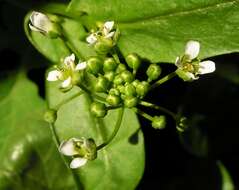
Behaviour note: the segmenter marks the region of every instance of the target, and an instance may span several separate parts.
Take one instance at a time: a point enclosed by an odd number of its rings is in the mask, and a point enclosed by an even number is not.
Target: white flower
[[[81,157],[80,152],[79,154],[80,145],[84,143],[84,139],[82,139],[72,138],[67,141],[63,141],[60,145],[59,147],[59,151],[64,155],[69,156],[75,156],[71,162],[69,167],[73,169],[78,168],[86,164],[88,160],[87,158]]]
[[[180,78],[181,77],[184,81],[196,80],[200,77],[197,76],[200,75],[214,72],[216,68],[215,67],[215,63],[212,61],[203,61],[201,62],[198,58],[198,57],[200,50],[200,43],[196,41],[188,41],[185,47],[185,52],[183,56],[181,57],[177,57],[175,63],[175,64],[178,68],[178,70],[176,72]]]
[[[43,33],[43,34],[47,34],[48,33],[53,29],[53,25],[50,19],[44,14],[39,12],[33,11],[30,17],[30,21],[29,26],[31,30]]]
[[[64,141],[60,144],[59,149],[60,152],[64,155],[73,157],[73,158],[70,164],[70,168],[75,169],[84,166],[88,161],[89,160],[93,160],[96,158],[97,154],[95,142],[91,139],[86,139],[82,137],[83,138],[72,138],[66,141]]]
[[[99,30],[99,31],[92,33],[86,38],[86,41],[91,45],[96,43],[99,39],[100,38],[102,37],[107,39],[112,38],[113,38],[113,37],[115,33],[115,31],[113,31],[114,27],[114,21],[106,21],[103,25]]]
[[[56,69],[49,72],[47,78],[48,81],[58,81],[58,80],[62,82],[61,87],[61,88],[66,89],[73,87],[73,85],[74,85],[72,80],[74,73],[79,71],[85,69],[87,65],[86,66],[86,62],[81,62],[76,65],[75,64],[75,55],[73,54],[69,55],[71,56],[67,56],[64,60],[62,69],[57,67]]]

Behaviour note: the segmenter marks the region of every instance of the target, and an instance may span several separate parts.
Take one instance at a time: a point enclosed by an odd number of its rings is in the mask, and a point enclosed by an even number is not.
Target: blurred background
[[[232,177],[235,187],[239,187],[239,123],[238,111],[239,103],[239,54],[235,53],[211,58],[216,64],[217,69],[215,73],[201,77],[199,80],[192,83],[185,83],[181,79],[175,78],[160,87],[145,98],[167,108],[175,112],[180,112],[187,116],[190,121],[190,127],[188,131],[183,134],[177,132],[174,121],[168,116],[167,126],[164,130],[160,131],[153,129],[148,121],[140,117],[139,118],[145,138],[146,160],[145,172],[137,190],[152,189],[160,189],[164,190],[185,189],[203,190],[208,189],[213,190],[221,189],[222,179],[218,167],[219,162],[223,163]],[[0,69],[0,100],[8,91],[8,85],[4,86],[4,81],[18,69],[24,67],[29,68],[28,77],[38,85],[39,89],[39,93],[44,99],[44,77],[47,66],[47,60],[36,51],[26,38],[23,29],[23,20],[26,13],[30,8],[22,2],[7,0],[2,0],[0,3],[0,56],[1,60]],[[163,74],[167,74],[174,69],[174,65],[162,64]],[[148,109],[147,112],[154,114],[159,114]]]

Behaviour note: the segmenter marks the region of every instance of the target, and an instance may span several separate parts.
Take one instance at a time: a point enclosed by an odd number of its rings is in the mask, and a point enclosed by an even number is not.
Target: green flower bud
[[[95,87],[95,91],[98,92],[106,92],[108,89],[110,83],[109,82],[104,76],[99,76],[97,79],[97,80],[94,87]]]
[[[114,88],[112,88],[111,90],[110,88],[109,94],[114,95],[120,96],[118,95],[120,95],[120,91],[118,89]]]
[[[120,92],[121,93],[125,93],[125,86],[123,85],[118,85],[117,88]]]
[[[138,101],[139,100],[135,97],[131,96],[126,96],[124,99],[124,105],[129,108],[135,107],[137,105]]]
[[[125,86],[125,95],[128,96],[135,96],[136,94],[136,88],[132,85],[134,84],[128,84],[126,85]]]
[[[46,111],[44,115],[44,120],[49,123],[54,123],[56,121],[57,117],[57,111],[52,109],[50,109]]]
[[[90,73],[94,75],[97,75],[99,72],[100,74],[100,72],[102,68],[102,60],[98,57],[92,57],[87,60],[87,65],[86,70]]]
[[[107,110],[105,104],[98,102],[93,102],[90,107],[90,110],[92,114],[96,117],[103,117],[107,114]]]
[[[134,86],[135,88],[139,83],[140,85],[140,81],[137,79],[132,82],[132,83]]]
[[[117,64],[114,60],[113,58],[107,58],[104,60],[103,67],[103,71],[106,72],[113,71],[117,68]]]
[[[128,69],[126,67],[125,65],[121,63],[122,64],[119,64],[116,70],[116,72],[117,74],[122,72]]]
[[[126,70],[122,72],[121,75],[121,76],[125,83],[126,82],[132,82],[134,79],[133,74],[129,71]]]
[[[110,71],[106,73],[105,72],[104,77],[108,79],[108,81],[112,82],[114,79],[114,75],[116,74],[112,71]]]
[[[107,103],[113,106],[116,106],[120,104],[121,100],[119,96],[115,95],[109,94],[106,99]]]
[[[130,54],[126,57],[126,61],[128,65],[128,66],[134,70],[136,70],[140,67],[141,63],[141,61],[137,54],[132,53],[134,54]]]
[[[155,116],[152,121],[152,127],[156,129],[164,129],[166,125],[166,117],[162,115],[163,116]]]
[[[124,83],[124,81],[122,77],[120,76],[122,75],[116,75],[113,81],[114,84],[116,85],[120,85]]]
[[[136,92],[140,97],[144,97],[148,91],[150,87],[149,83],[145,81],[143,81],[139,83],[136,87]]]
[[[106,54],[110,51],[113,46],[113,41],[109,38],[101,38],[99,41],[98,40],[94,46],[95,51],[99,54],[101,55],[105,55]]]
[[[151,64],[148,68],[146,72],[147,75],[150,80],[156,80],[160,75],[162,71],[160,66],[156,64]]]
[[[188,129],[189,125],[188,123],[188,119],[186,117],[182,117],[182,119],[181,117],[176,127],[179,132],[183,132]]]

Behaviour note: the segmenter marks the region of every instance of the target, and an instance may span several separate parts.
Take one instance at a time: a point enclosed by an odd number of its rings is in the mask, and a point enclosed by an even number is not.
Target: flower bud
[[[101,38],[100,40],[95,43],[94,48],[97,53],[101,55],[104,55],[108,53],[113,46],[113,41],[111,39],[105,38]]]
[[[123,93],[124,95],[125,91],[125,86],[123,85],[118,85],[117,88],[120,92],[121,93]]]
[[[97,80],[94,87],[95,87],[95,91],[98,92],[106,92],[108,89],[110,83],[109,82],[104,76],[99,76],[97,79]]]
[[[117,65],[117,64],[114,60],[113,58],[107,58],[104,60],[103,67],[103,71],[105,72],[114,71],[116,69]]]
[[[139,83],[136,87],[136,92],[140,97],[144,97],[148,91],[150,87],[149,83],[145,81],[143,81]]]
[[[129,71],[126,70],[122,72],[121,75],[121,76],[125,83],[126,82],[132,82],[134,78],[132,73]]]
[[[57,118],[57,114],[56,110],[50,109],[46,111],[44,115],[44,120],[49,123],[54,123],[55,122]]]
[[[121,63],[122,64],[119,64],[116,70],[117,75],[118,74],[126,70],[127,69],[125,65]]]
[[[181,117],[176,127],[179,132],[183,132],[188,129],[189,125],[188,124],[188,119],[186,117],[182,117],[182,119]]]
[[[129,54],[126,58],[126,61],[129,67],[133,69],[133,70],[137,70],[140,66],[141,65],[141,61],[137,54],[131,53],[133,54]]]
[[[113,81],[114,84],[116,85],[120,85],[124,83],[124,81],[122,77],[120,76],[122,75],[116,75]]]
[[[134,84],[129,84],[125,85],[125,95],[128,96],[135,96],[136,94],[136,90],[134,86],[132,85]]]
[[[112,88],[111,90],[110,88],[109,94],[114,95],[120,96],[118,95],[120,95],[120,91],[118,89],[114,88]]]
[[[155,116],[152,121],[152,127],[156,129],[164,129],[166,125],[166,117],[162,115],[160,116]]]
[[[100,72],[102,68],[102,60],[98,57],[92,57],[87,60],[87,65],[86,70],[90,73],[94,75],[97,75],[99,72],[100,74]]]
[[[129,108],[135,107],[137,105],[138,101],[139,100],[135,97],[131,96],[126,96],[124,99],[124,105]]]
[[[98,102],[93,102],[90,107],[90,110],[92,114],[96,117],[103,117],[107,114],[107,110],[105,104]]]
[[[159,77],[162,71],[160,66],[156,64],[151,64],[148,68],[146,72],[147,75],[150,80],[150,81],[155,80]]]
[[[132,82],[132,83],[134,86],[135,88],[139,83],[140,85],[140,81],[137,79]]]
[[[105,78],[109,80],[108,81],[112,82],[114,79],[114,75],[116,74],[112,71],[108,71],[110,72],[106,72],[104,75]]]
[[[60,34],[58,25],[56,23],[52,22],[48,16],[44,14],[39,12],[33,11],[30,17],[30,21],[29,26],[32,31],[40,32],[41,33],[45,35],[50,37],[51,38],[55,38],[59,36]]]
[[[120,104],[121,100],[119,96],[111,94],[109,94],[106,99],[107,103],[113,106],[116,106]]]

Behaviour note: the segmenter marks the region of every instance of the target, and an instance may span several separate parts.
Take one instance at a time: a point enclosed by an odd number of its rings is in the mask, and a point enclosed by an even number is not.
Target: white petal
[[[197,57],[199,53],[200,49],[200,43],[197,41],[188,41],[185,48],[185,54],[188,55],[191,60]]]
[[[95,33],[91,34],[86,38],[86,40],[89,44],[93,44],[97,42],[97,38]]]
[[[48,17],[44,14],[39,12],[33,11],[30,17],[30,21],[32,26],[38,29],[47,33],[48,32],[52,29],[52,23]],[[32,29],[31,26],[30,28]]]
[[[211,61],[207,60],[209,61],[204,61],[199,63],[200,69],[199,67],[198,73],[201,74],[205,74],[214,72],[216,68],[215,65],[216,64],[212,61]]]
[[[76,65],[75,70],[81,70],[85,69],[87,65],[86,62],[83,62],[79,63]]]
[[[73,62],[73,64],[75,60],[75,56],[76,55],[72,54],[69,56],[65,57],[64,62],[64,64],[69,65]]]
[[[72,81],[71,77],[68,77],[67,79],[62,82],[61,87],[63,88],[67,88],[71,86],[71,79]]]
[[[182,66],[181,65],[180,62],[181,64],[180,59],[180,57],[177,57],[175,61],[175,65],[178,67]]]
[[[57,70],[52,70],[54,71],[50,71],[48,74],[47,79],[49,81],[55,81],[59,80],[62,76],[62,73],[61,72]]]
[[[41,32],[45,32],[35,27],[31,24],[29,22],[29,27],[32,31]]]
[[[78,154],[76,150],[75,149],[74,139],[73,138],[71,139],[67,140],[69,141],[64,141],[60,144],[59,149],[59,151],[63,154],[67,156],[71,156],[76,155]]]
[[[114,36],[115,32],[111,32],[109,33],[104,37],[107,38],[112,38]]]
[[[114,25],[114,21],[108,21],[104,23],[104,28],[109,32],[113,29]]]
[[[193,73],[187,72],[184,73],[188,76],[186,77],[190,78],[192,80],[196,80],[200,77],[196,77]]]
[[[87,159],[78,157],[76,158],[75,158],[71,161],[70,166],[70,168],[75,169],[80,167],[86,164],[87,163]]]

